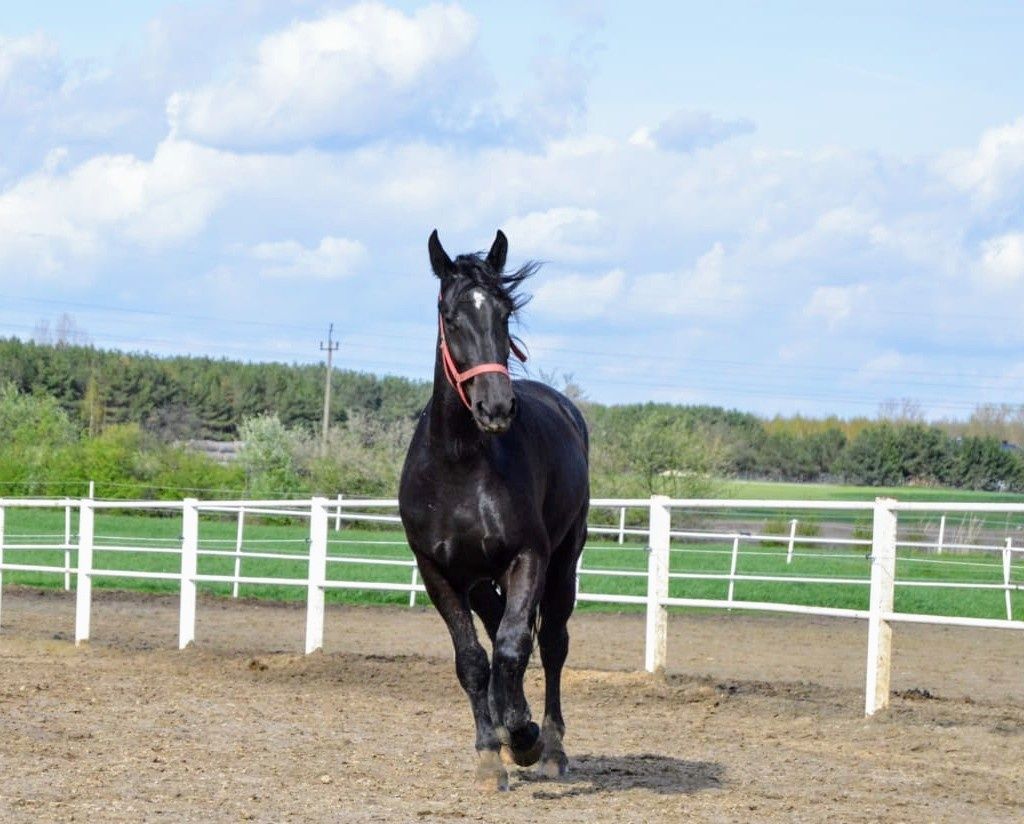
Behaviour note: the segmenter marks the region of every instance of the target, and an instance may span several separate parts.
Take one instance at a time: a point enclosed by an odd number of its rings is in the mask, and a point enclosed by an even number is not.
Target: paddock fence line
[[[866,620],[868,630],[865,675],[865,714],[870,716],[889,705],[893,623],[912,622],[999,629],[1024,629],[1024,620],[1013,619],[1013,595],[1023,589],[1024,544],[1014,533],[1024,529],[1024,503],[903,502],[885,497],[870,501],[814,501],[675,499],[657,495],[647,499],[592,498],[591,510],[608,516],[589,530],[591,543],[605,535],[610,544],[588,546],[578,568],[577,601],[634,606],[645,610],[644,669],[654,673],[666,667],[670,609],[693,608],[790,613]],[[352,526],[398,527],[397,499],[335,499],[130,501],[92,499],[0,498],[0,631],[4,572],[54,574],[75,590],[75,644],[89,641],[93,583],[96,579],[164,581],[176,586],[179,597],[179,649],[194,643],[198,590],[206,585],[230,586],[230,595],[237,598],[241,587],[291,587],[305,591],[305,653],[323,648],[326,596],[330,590],[407,593],[412,607],[424,590],[405,540],[343,537]],[[1006,619],[894,611],[896,587],[1002,592]],[[736,597],[736,586],[796,585],[863,589],[867,596],[864,609],[798,603],[775,597],[762,600]],[[162,515],[161,522],[180,525],[180,535],[159,537],[109,534],[96,529],[97,513]],[[947,514],[1001,516],[1005,537],[972,544],[945,537]],[[819,512],[859,519],[850,536],[798,535],[797,521]],[[64,517],[61,531],[18,534],[8,528],[12,511],[55,510]],[[897,559],[902,567],[928,564],[993,576],[994,580],[897,577]],[[306,523],[302,537],[245,538],[245,530],[258,518]],[[938,541],[930,542],[917,535],[898,539],[899,515],[912,519],[940,516]],[[367,576],[341,577],[335,571],[374,567],[406,575],[405,581],[363,580]],[[290,576],[243,574],[247,565],[269,562],[297,565],[302,571]],[[110,564],[110,557],[163,557],[173,569],[146,569]],[[235,519],[234,537],[200,539],[203,521]],[[672,589],[683,585],[722,586],[725,598],[673,596]],[[802,574],[790,571],[795,563],[843,563],[853,572]],[[686,567],[680,562],[702,556],[721,563],[721,571]],[[993,561],[951,560],[950,549],[992,555]],[[740,560],[779,564],[780,570],[739,571]],[[756,531],[744,528],[767,516],[779,528]],[[615,553],[613,567],[592,559],[603,553]],[[353,546],[402,555],[359,554]],[[201,570],[219,559],[226,571]],[[725,526],[706,523],[711,516],[728,521]],[[20,553],[30,553],[32,562],[18,563]],[[53,555],[50,563],[38,562],[41,552]],[[599,591],[583,582],[605,584]]]

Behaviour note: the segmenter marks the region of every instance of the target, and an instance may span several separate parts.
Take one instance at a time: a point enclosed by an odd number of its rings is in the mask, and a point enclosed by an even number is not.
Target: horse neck
[[[449,382],[446,375],[438,346],[430,410],[430,438],[442,447],[446,457],[452,460],[458,460],[478,450],[482,443],[484,436],[477,427],[470,412],[463,403],[459,395]]]

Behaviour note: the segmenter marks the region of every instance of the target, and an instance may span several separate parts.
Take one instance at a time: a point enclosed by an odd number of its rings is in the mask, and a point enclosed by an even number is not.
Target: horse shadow
[[[519,772],[520,781],[537,786],[534,796],[539,799],[555,799],[615,792],[633,789],[643,789],[662,795],[694,794],[703,790],[716,789],[722,786],[725,771],[722,765],[714,762],[684,760],[671,757],[651,754],[635,754],[619,756],[582,755],[570,759],[569,774],[557,781],[548,780],[533,772]]]

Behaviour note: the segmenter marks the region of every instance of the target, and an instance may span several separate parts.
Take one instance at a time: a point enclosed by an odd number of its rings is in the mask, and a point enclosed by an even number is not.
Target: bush
[[[354,496],[377,496],[390,497],[396,494],[402,467],[414,426],[413,421],[401,420],[386,422],[362,413],[353,413],[344,425],[335,427],[330,431],[326,450],[320,450],[318,445],[308,444],[306,449],[311,488],[321,494],[332,495],[338,492]]]
[[[300,431],[287,428],[275,414],[246,418],[239,429],[243,443],[238,459],[245,478],[245,496],[259,499],[287,497],[303,489],[303,483],[300,474],[299,456],[306,448],[307,439]]]

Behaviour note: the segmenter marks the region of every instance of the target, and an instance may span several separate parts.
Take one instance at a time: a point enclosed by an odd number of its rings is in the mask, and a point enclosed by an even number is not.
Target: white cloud
[[[0,36],[0,112],[5,108],[32,103],[32,96],[59,86],[62,69],[58,47],[55,41],[41,33],[26,37],[14,38]]]
[[[569,275],[546,280],[539,285],[535,292],[531,307],[544,314],[579,319],[600,317],[608,313],[621,297],[625,280],[625,273],[617,269],[598,276]]]
[[[984,202],[999,200],[1008,197],[1019,197],[1024,185],[1024,116],[1012,123],[986,130],[982,135],[976,148],[969,151],[949,152],[940,164],[954,184],[975,194]]]
[[[739,282],[726,274],[726,256],[723,244],[717,242],[698,259],[693,267],[682,271],[647,274],[637,277],[629,289],[628,301],[633,311],[650,313],[654,315],[724,317],[731,315],[726,305],[742,297],[745,290]]]
[[[344,238],[328,236],[322,239],[317,247],[309,249],[294,241],[258,243],[250,249],[250,256],[261,264],[260,273],[263,277],[306,280],[337,280],[351,275],[366,258],[366,249],[360,242]]]
[[[457,89],[470,71],[468,58],[477,36],[475,19],[457,5],[430,5],[409,16],[374,1],[328,14],[316,20],[298,22],[264,39],[253,62],[236,70],[227,80],[173,95],[168,102],[168,116],[177,133],[213,143],[246,147],[335,139],[360,139],[417,118],[437,120],[439,98],[447,86]]]
[[[981,256],[976,269],[978,275],[984,284],[991,287],[1000,288],[1018,285],[1024,281],[1024,233],[1017,232],[1001,235],[985,241],[981,247]]]
[[[718,117],[707,111],[695,110],[681,110],[674,113],[648,134],[646,128],[634,133],[635,142],[644,145],[652,140],[659,148],[687,153],[703,148],[707,148],[723,142],[733,137],[753,133],[755,129],[754,123],[746,118],[727,120]]]
[[[119,241],[156,247],[181,241],[200,232],[228,191],[258,177],[261,159],[233,156],[187,142],[168,140],[159,145],[151,162],[128,155],[100,155],[61,173],[60,163],[48,164],[43,171],[25,177],[0,194],[0,275],[5,270],[54,277],[64,275],[73,263],[90,264]]]
[[[925,366],[920,357],[907,355],[897,351],[889,350],[874,356],[862,363],[854,376],[854,381],[867,384],[874,383],[884,383],[888,381],[897,380],[906,375],[907,371],[914,372]]]
[[[601,216],[596,210],[574,207],[556,207],[549,209],[509,218],[504,223],[505,233],[516,239],[516,248],[529,257],[535,257],[562,262],[573,262],[591,260],[601,257],[605,252],[606,243]]]
[[[816,288],[806,306],[806,314],[810,317],[819,317],[824,319],[829,329],[834,330],[853,315],[857,304],[867,293],[867,288],[863,283],[852,286],[825,286]]]

